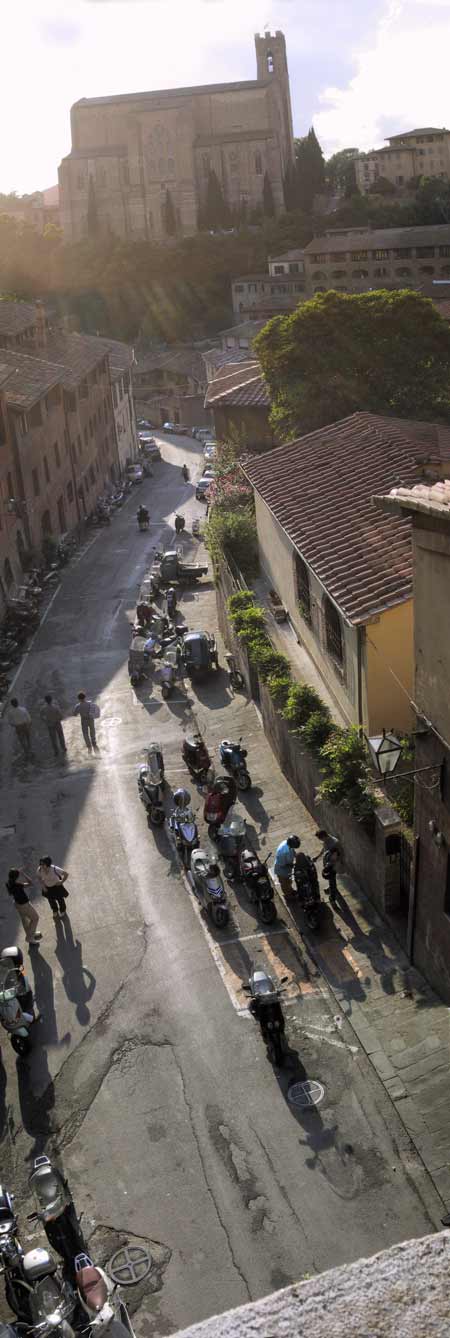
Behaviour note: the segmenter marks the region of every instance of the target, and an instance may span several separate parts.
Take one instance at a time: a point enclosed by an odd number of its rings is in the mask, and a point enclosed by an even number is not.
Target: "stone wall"
[[[290,732],[286,723],[276,709],[265,685],[259,681],[257,672],[249,664],[246,652],[235,635],[228,619],[226,601],[239,587],[230,570],[223,564],[216,586],[219,627],[222,635],[235,657],[254,700],[258,702],[266,735],[283,773],[308,810],[317,820],[317,825],[331,831],[342,843],[346,869],[382,913],[396,908],[400,899],[400,821],[397,814],[387,803],[378,808],[369,823],[360,822],[344,809],[324,802],[316,802],[316,791],[323,777],[317,759],[302,745],[300,737]]]

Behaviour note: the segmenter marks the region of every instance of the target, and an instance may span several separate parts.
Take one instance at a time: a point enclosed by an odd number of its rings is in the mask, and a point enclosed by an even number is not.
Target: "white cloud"
[[[392,0],[386,7],[372,47],[355,54],[358,71],[346,89],[328,88],[319,97],[320,109],[313,114],[316,131],[327,153],[356,143],[362,150],[378,147],[387,134],[424,125],[448,126],[450,118],[448,91],[448,57],[450,37],[450,0]]]

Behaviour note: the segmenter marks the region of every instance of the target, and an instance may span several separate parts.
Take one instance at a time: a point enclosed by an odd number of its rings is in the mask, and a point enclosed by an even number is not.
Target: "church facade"
[[[59,172],[62,227],[67,241],[78,241],[94,229],[105,236],[108,232],[130,241],[161,241],[176,230],[179,236],[195,234],[213,171],[216,176],[229,209],[250,211],[263,205],[264,182],[269,182],[276,214],[284,209],[283,182],[287,168],[294,160],[294,145],[288,69],[284,34],[255,35],[257,74],[256,80],[79,100],[71,109],[72,150],[62,161]]]

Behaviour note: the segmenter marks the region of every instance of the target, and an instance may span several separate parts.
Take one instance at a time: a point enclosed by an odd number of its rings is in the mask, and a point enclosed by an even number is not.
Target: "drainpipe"
[[[413,876],[410,892],[408,914],[407,937],[407,955],[409,960],[412,965],[414,964],[414,943],[416,923],[417,894],[419,873],[420,853],[420,837],[416,835],[414,845]]]
[[[363,709],[363,655],[365,647],[365,642],[366,632],[364,626],[358,624],[357,629],[357,698],[358,726],[361,734],[363,731],[364,726]]]

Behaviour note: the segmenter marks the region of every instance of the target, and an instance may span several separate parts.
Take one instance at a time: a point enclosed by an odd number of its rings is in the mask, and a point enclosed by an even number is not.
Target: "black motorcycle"
[[[261,861],[257,853],[250,848],[242,848],[239,854],[239,876],[247,891],[251,902],[255,905],[263,923],[270,924],[276,919],[277,913],[274,898],[274,888],[267,867],[267,862],[270,857],[270,852],[265,861]]]
[[[201,784],[206,782],[211,771],[211,757],[204,741],[201,735],[198,733],[192,736],[184,738],[182,748],[182,755],[185,762],[192,777]]]
[[[163,804],[163,791],[165,783],[164,776],[164,764],[162,750],[159,744],[151,743],[146,751],[146,763],[140,767],[137,781],[139,797],[147,812],[148,819],[154,826],[162,826],[165,820],[165,814]]]
[[[284,1041],[285,1021],[280,1000],[283,985],[287,982],[288,977],[282,977],[277,988],[266,971],[262,968],[253,968],[248,985],[243,986],[244,991],[251,996],[249,1007],[251,1014],[259,1024],[262,1036],[267,1048],[269,1060],[279,1068],[283,1064],[285,1045]]]
[[[76,1255],[86,1251],[87,1247],[67,1181],[57,1167],[52,1164],[47,1156],[43,1155],[35,1159],[29,1181],[35,1197],[37,1211],[28,1215],[28,1220],[42,1222],[49,1244],[68,1265],[72,1281],[75,1281],[74,1260]]]
[[[296,858],[293,873],[295,886],[303,913],[308,927],[314,931],[318,930],[323,910],[323,906],[320,896],[319,880],[315,864],[311,857],[300,851]]]

